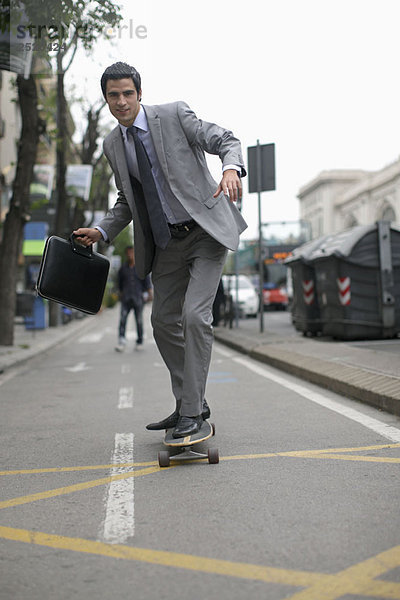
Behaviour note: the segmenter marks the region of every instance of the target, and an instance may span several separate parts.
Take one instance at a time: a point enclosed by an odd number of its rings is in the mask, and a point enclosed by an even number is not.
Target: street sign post
[[[258,214],[259,236],[259,296],[260,318],[260,332],[264,332],[264,314],[263,291],[264,269],[262,250],[262,226],[261,203],[261,192],[275,190],[275,143],[261,145],[257,139],[257,145],[252,147],[248,147],[248,171],[249,193],[258,193]]]

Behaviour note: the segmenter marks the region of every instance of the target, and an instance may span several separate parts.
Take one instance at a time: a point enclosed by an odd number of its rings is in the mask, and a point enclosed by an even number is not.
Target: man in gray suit
[[[103,239],[110,243],[133,218],[136,271],[142,279],[151,271],[154,291],[152,322],[155,341],[170,373],[176,404],[174,412],[165,419],[147,426],[151,431],[175,427],[173,437],[183,437],[197,432],[211,413],[204,396],[212,348],[212,306],[228,250],[237,250],[240,234],[247,226],[235,204],[242,192],[240,177],[246,175],[239,142],[230,131],[199,119],[185,102],[149,106],[141,104],[141,78],[135,68],[120,62],[106,68],[101,80],[101,87],[110,111],[119,123],[104,141],[104,152],[114,172],[118,195],[115,205],[95,228],[80,228],[74,232],[86,246]],[[204,152],[218,155],[222,162],[223,175],[219,186],[213,179],[207,167]]]

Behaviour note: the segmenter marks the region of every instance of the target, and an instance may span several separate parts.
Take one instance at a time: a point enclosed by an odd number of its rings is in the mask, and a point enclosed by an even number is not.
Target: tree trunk
[[[69,226],[68,219],[68,202],[65,185],[66,181],[66,157],[68,140],[67,121],[67,107],[64,89],[64,73],[60,70],[57,76],[57,136],[56,159],[56,187],[57,203],[55,219],[55,234],[61,236],[65,235]]]
[[[14,339],[14,323],[16,308],[16,290],[18,263],[21,250],[24,225],[29,218],[30,198],[29,189],[33,174],[33,169],[36,159],[37,148],[39,137],[39,121],[37,105],[37,92],[35,80],[32,74],[27,80],[18,74],[17,80],[18,94],[22,123],[22,128],[18,147],[16,175],[13,184],[12,196],[8,213],[4,222],[2,243],[0,249],[0,345],[13,345]]]
[[[56,158],[56,211],[54,229],[53,233],[61,237],[65,237],[68,232],[69,222],[69,209],[65,183],[66,183],[66,157],[68,141],[67,120],[67,104],[65,96],[64,83],[64,71],[62,65],[63,52],[60,50],[57,56],[57,110],[56,119],[57,135]],[[60,325],[60,306],[53,302],[49,302],[49,326],[54,327]]]

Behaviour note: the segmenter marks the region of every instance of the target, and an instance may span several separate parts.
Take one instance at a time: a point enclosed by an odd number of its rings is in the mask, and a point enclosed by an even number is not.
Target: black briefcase
[[[68,240],[55,236],[50,236],[46,242],[36,286],[38,294],[42,297],[82,311],[89,314],[94,314],[98,312],[101,306],[108,275],[110,263],[106,257],[93,251],[92,246],[86,247],[76,243],[73,234]]]

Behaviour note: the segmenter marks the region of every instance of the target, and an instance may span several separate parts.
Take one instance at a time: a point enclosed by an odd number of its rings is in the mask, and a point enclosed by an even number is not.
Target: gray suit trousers
[[[211,356],[213,338],[212,325],[212,306],[227,254],[227,249],[197,225],[185,238],[180,239],[172,238],[164,250],[157,248],[152,273],[154,292],[152,315],[152,323],[155,341],[170,373],[173,393],[181,415],[186,416],[193,416],[201,414],[204,395]]]

